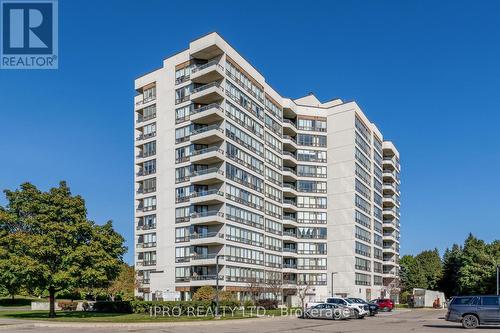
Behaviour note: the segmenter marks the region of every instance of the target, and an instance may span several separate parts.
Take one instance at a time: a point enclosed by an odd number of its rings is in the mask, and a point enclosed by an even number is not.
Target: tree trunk
[[[50,287],[49,290],[49,318],[54,318],[56,317],[55,308],[55,289],[52,287]]]
[[[12,293],[11,296],[11,300],[14,301],[15,297],[15,293]]]

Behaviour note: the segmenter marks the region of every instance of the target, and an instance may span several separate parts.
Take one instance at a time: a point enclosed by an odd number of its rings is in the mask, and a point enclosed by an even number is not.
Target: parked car
[[[366,304],[362,303],[358,303],[347,298],[330,297],[326,299],[326,303],[333,304],[334,304],[347,307],[352,309],[354,312],[356,318],[361,319],[368,315],[369,315],[369,306]]]
[[[355,318],[355,314],[353,310],[347,307],[341,306],[336,304],[320,303],[306,309],[303,314],[300,318],[320,319],[324,319],[343,320],[351,318]]]
[[[448,306],[448,310],[445,319],[452,322],[460,322],[464,328],[471,329],[475,328],[481,325],[500,325],[500,296],[492,295],[485,295],[483,296],[461,296],[453,297]]]
[[[375,316],[378,312],[379,307],[377,304],[373,303],[369,303],[365,300],[358,298],[349,298],[347,299],[351,300],[356,303],[369,305],[368,306],[369,308],[369,315],[371,316]]]
[[[384,298],[380,298],[378,299],[373,300],[369,303],[372,303],[378,305],[380,311],[392,311],[394,308],[394,302],[390,299]]]

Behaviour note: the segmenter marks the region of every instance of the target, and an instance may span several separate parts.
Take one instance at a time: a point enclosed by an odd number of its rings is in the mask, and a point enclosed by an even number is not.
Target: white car
[[[325,303],[335,304],[353,309],[353,310],[355,314],[356,318],[360,319],[366,317],[364,316],[369,316],[369,306],[366,304],[361,303],[357,303],[350,299],[334,297],[330,297],[326,299]]]

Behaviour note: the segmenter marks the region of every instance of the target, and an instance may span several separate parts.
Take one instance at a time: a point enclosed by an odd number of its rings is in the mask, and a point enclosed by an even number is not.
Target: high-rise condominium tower
[[[399,245],[399,191],[400,177],[399,152],[367,118],[356,103],[336,99],[321,103],[312,93],[296,100],[283,97],[267,84],[263,76],[216,32],[190,42],[189,48],[164,60],[163,66],[135,80],[137,95],[134,102],[135,130],[135,265],[141,283],[136,293],[146,299],[189,298],[198,287],[208,285],[235,292],[240,299],[247,297],[249,290],[261,290],[261,297],[278,297],[290,303],[298,288],[307,288],[307,300],[321,300],[332,294],[366,298],[397,296]]]

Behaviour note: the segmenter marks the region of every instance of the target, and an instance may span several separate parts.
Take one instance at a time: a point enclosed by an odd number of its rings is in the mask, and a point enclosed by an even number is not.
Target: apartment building
[[[208,285],[236,293],[240,299],[247,297],[249,290],[255,283],[280,285],[282,299],[290,303],[298,288],[307,288],[308,300],[321,300],[333,294],[370,299],[395,293],[397,287],[399,250],[399,192],[400,177],[399,152],[368,119],[356,103],[336,99],[321,103],[313,94],[297,99],[283,97],[267,84],[265,78],[217,33],[211,33],[189,43],[189,48],[164,60],[162,67],[135,79],[134,123],[135,127],[135,264],[140,283],[136,293],[146,299],[189,298],[198,287]]]

